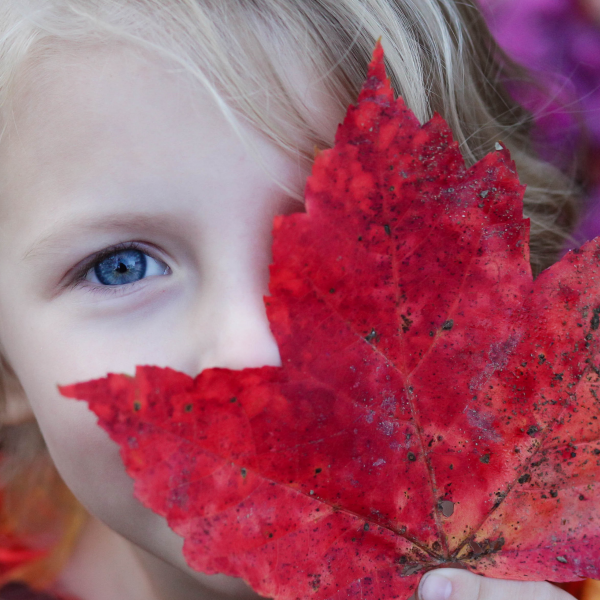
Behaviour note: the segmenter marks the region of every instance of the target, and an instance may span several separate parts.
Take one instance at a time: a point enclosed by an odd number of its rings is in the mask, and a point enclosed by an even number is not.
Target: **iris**
[[[101,284],[106,285],[119,285],[132,283],[140,280],[146,275],[147,265],[146,255],[138,250],[126,250],[119,251],[99,262],[94,269],[95,274]]]

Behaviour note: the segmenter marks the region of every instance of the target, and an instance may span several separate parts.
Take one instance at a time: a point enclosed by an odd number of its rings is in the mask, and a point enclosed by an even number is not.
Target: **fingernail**
[[[426,575],[421,584],[419,595],[422,600],[448,600],[452,592],[452,585],[450,580],[440,575],[433,573]]]

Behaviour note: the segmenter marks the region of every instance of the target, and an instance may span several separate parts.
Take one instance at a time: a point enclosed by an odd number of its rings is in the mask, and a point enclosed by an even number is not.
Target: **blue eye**
[[[169,267],[162,262],[154,258],[145,252],[134,243],[119,246],[105,250],[95,257],[83,267],[76,279],[76,284],[86,282],[98,284],[103,287],[115,287],[135,283],[147,277],[157,275],[166,275],[169,271]]]
[[[104,285],[119,285],[132,283],[141,280],[146,275],[147,267],[147,262],[146,255],[138,250],[127,250],[118,252],[96,264],[94,268],[94,272],[99,282]]]

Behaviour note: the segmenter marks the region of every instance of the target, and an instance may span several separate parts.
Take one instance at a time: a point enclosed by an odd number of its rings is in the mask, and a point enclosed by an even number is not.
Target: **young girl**
[[[100,378],[109,372],[133,372],[136,364],[167,366],[193,375],[210,366],[237,368],[279,364],[279,353],[265,316],[263,296],[267,291],[272,216],[299,210],[315,147],[330,147],[348,105],[356,101],[376,39],[382,38],[394,87],[423,122],[437,110],[448,120],[469,164],[484,156],[500,138],[510,149],[527,188],[526,212],[532,223],[532,260],[535,273],[553,263],[574,219],[573,193],[567,179],[535,156],[528,142],[529,116],[504,93],[503,82],[522,76],[497,49],[471,0],[0,0],[0,351],[2,356],[4,537],[35,548],[55,546],[49,557],[14,567],[6,578],[81,600],[176,600],[256,597],[241,581],[193,572],[182,559],[182,540],[158,517],[135,500],[117,450],[85,404],[60,397],[56,384]],[[550,584],[486,579],[461,571],[445,569],[426,575],[418,593],[421,600],[496,600],[514,598],[561,600],[572,597]],[[18,597],[14,586],[5,588],[4,597]],[[55,467],[78,503],[62,488]]]

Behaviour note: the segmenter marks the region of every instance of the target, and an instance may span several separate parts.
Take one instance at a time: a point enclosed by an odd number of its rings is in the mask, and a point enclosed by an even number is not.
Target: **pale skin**
[[[59,471],[72,491],[93,515],[57,585],[84,600],[193,600],[257,597],[243,582],[222,576],[208,576],[191,571],[182,557],[182,541],[161,519],[134,499],[132,482],[124,471],[116,446],[98,426],[86,404],[62,397],[55,386],[100,377],[111,371],[133,373],[137,364],[168,366],[194,376],[204,368],[216,366],[235,368],[279,364],[279,354],[265,315],[263,295],[267,292],[272,216],[301,209],[301,205],[278,186],[242,144],[209,96],[179,75],[169,74],[157,59],[144,59],[124,48],[110,53],[88,50],[61,65],[60,56],[44,68],[43,83],[25,82],[0,154],[0,344],[19,381],[10,399],[9,414],[15,419],[36,418]],[[446,578],[438,586],[432,579],[421,587],[419,600],[566,600],[572,597],[548,584],[508,582],[486,579],[462,571],[442,570]],[[133,282],[108,281],[88,260],[100,251],[131,242],[139,244],[121,256],[146,263]],[[258,150],[289,189],[301,191],[307,174],[293,157],[284,154],[257,132],[247,131]],[[315,116],[332,133],[343,116],[324,107]]]

